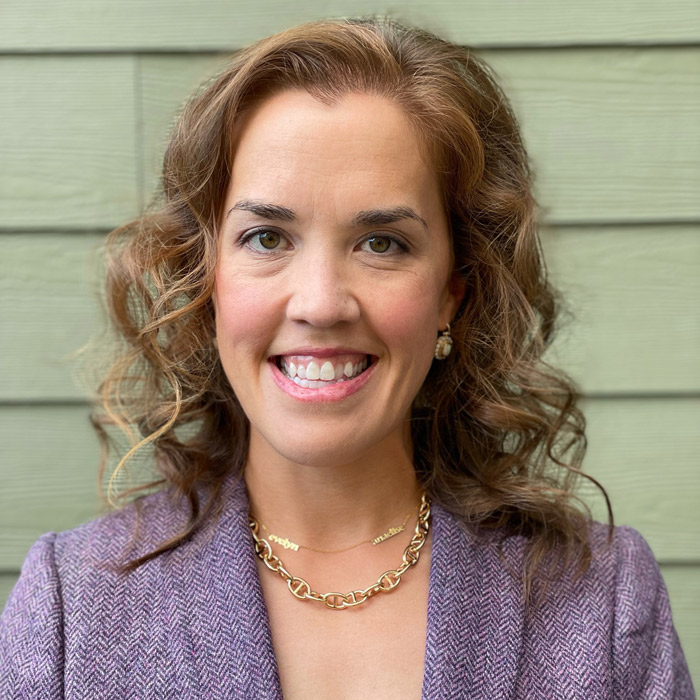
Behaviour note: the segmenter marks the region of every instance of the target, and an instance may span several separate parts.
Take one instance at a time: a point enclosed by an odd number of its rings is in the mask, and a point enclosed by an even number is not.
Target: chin
[[[308,435],[303,437],[298,436],[291,436],[277,435],[275,440],[269,442],[272,449],[285,459],[291,462],[308,466],[323,468],[333,465],[347,463],[362,456],[371,445],[358,442],[349,444],[347,440],[330,440],[327,433],[317,441]]]
[[[305,445],[299,445],[297,446],[286,444],[282,450],[277,450],[284,458],[294,463],[312,467],[325,468],[337,464],[346,463],[361,455],[362,451],[347,450],[347,447],[341,448],[334,446],[323,446],[321,447]]]

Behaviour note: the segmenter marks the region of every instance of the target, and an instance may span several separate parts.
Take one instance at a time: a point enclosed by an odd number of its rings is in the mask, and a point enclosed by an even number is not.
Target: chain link
[[[391,569],[383,573],[375,583],[364,589],[359,589],[344,593],[337,592],[321,593],[314,591],[305,579],[293,575],[284,567],[283,563],[272,551],[270,543],[263,537],[259,536],[259,525],[256,519],[250,515],[249,524],[254,540],[255,552],[269,569],[277,573],[285,580],[291,593],[300,600],[308,599],[324,603],[329,608],[338,610],[359,605],[378,593],[389,592],[398,586],[404,573],[419,562],[420,550],[424,545],[429,529],[430,505],[427,495],[423,493],[419,510],[418,519],[413,537],[404,551],[401,565],[396,569]]]

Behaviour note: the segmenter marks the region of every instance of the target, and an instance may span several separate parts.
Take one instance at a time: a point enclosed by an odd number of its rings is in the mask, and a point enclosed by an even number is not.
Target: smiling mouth
[[[320,388],[351,381],[363,374],[378,358],[368,354],[361,360],[354,363],[349,360],[313,359],[296,363],[281,356],[274,356],[274,362],[282,374],[299,386],[306,388]]]

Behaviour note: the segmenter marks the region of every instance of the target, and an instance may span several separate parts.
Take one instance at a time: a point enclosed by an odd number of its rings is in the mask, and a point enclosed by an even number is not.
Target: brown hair
[[[422,138],[439,176],[453,242],[454,270],[466,283],[466,294],[453,323],[454,350],[447,361],[434,363],[414,404],[411,421],[416,473],[432,499],[468,523],[474,532],[500,531],[499,553],[505,538],[519,534],[529,540],[523,575],[525,605],[530,608],[533,579],[554,552],[558,558],[551,565],[578,559],[577,578],[591,566],[590,509],[572,492],[581,474],[603,490],[610,517],[608,545],[613,533],[612,509],[604,487],[579,469],[586,448],[584,416],[576,406],[579,394],[573,382],[541,359],[552,341],[561,303],[548,281],[538,235],[530,166],[514,114],[490,67],[468,48],[458,47],[424,30],[373,17],[309,22],[259,41],[234,55],[227,67],[188,101],[173,131],[164,157],[161,194],[142,217],[111,232],[106,241],[106,297],[109,315],[122,343],[99,389],[102,409],[93,411],[92,421],[105,449],[100,471],[102,479],[110,450],[109,423],[138,430],[141,437],[121,458],[116,471],[147,445],[151,447],[160,479],[122,493],[121,498],[165,483],[189,503],[189,520],[177,536],[122,567],[127,572],[187,540],[218,507],[224,476],[232,470],[243,473],[248,447],[248,421],[224,374],[214,342],[214,319],[211,298],[217,251],[217,228],[231,169],[232,137],[244,114],[277,91],[299,87],[329,104],[351,91],[369,92],[393,100],[403,108]],[[198,489],[210,486],[211,494],[203,508]]]

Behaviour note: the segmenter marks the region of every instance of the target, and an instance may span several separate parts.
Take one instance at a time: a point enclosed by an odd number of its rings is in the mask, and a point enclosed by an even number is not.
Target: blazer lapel
[[[203,532],[198,543],[193,542],[195,553],[178,567],[182,578],[179,588],[186,597],[184,604],[189,620],[192,656],[201,697],[208,700],[233,698],[255,700],[283,700],[267,611],[258,574],[252,536],[248,524],[248,501],[244,481],[228,477],[224,487],[225,508],[216,526]]]
[[[523,630],[522,585],[511,577],[499,559],[496,543],[491,537],[486,545],[477,545],[465,526],[453,515],[436,503],[431,508],[433,542],[431,559],[423,700],[441,700],[448,698],[492,700],[511,697],[516,685]]]
[[[493,700],[512,696],[516,682],[523,630],[522,586],[509,575],[499,559],[495,542],[478,546],[458,519],[436,503],[431,508],[433,535],[429,580],[428,616],[422,700],[442,700],[448,698]],[[225,485],[226,506],[216,527],[211,529],[189,558],[176,567],[182,580],[178,587],[185,597],[183,605],[189,618],[191,652],[203,698],[248,698],[258,700],[283,700],[268,615],[258,574],[252,538],[248,525],[248,496],[243,480],[229,477]]]

